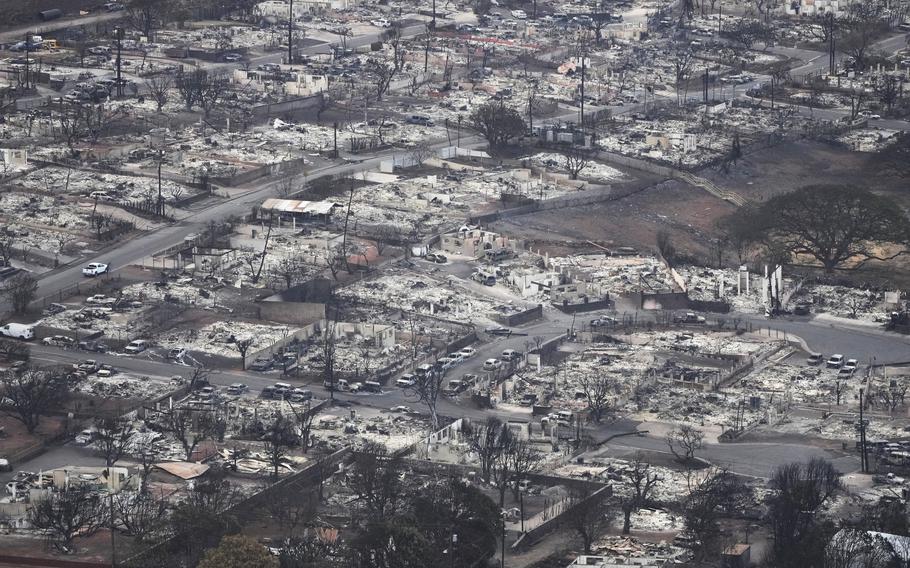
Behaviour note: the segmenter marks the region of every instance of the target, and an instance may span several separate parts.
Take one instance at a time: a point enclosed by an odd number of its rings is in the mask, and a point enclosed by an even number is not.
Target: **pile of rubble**
[[[410,311],[423,315],[431,315],[444,319],[467,323],[482,321],[492,322],[490,318],[494,312],[496,305],[492,300],[475,296],[463,287],[447,284],[426,275],[418,275],[402,270],[390,270],[378,278],[362,281],[342,289],[337,293],[341,298],[381,306],[387,309]]]

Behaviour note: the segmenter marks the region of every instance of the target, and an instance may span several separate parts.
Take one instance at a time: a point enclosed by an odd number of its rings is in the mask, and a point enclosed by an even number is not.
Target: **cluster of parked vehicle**
[[[810,353],[807,359],[808,364],[814,366],[818,366],[824,363],[827,368],[834,368],[838,369],[840,375],[851,376],[856,372],[858,365],[857,359],[847,359],[843,354],[833,354],[826,360],[824,355],[819,353]]]
[[[501,354],[500,358],[491,358],[484,361],[483,369],[487,371],[495,371],[507,365],[514,364],[523,359],[524,355],[520,352],[513,349],[506,349]]]

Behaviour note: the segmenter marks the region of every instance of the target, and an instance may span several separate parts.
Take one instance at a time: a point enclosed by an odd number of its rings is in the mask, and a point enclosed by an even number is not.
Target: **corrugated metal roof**
[[[209,470],[209,466],[205,464],[186,462],[161,462],[153,465],[158,468],[180,478],[187,480],[200,476]]]
[[[264,210],[277,211],[289,213],[294,213],[323,215],[331,213],[332,209],[341,206],[339,203],[330,201],[310,201],[269,198],[264,201],[261,207]]]

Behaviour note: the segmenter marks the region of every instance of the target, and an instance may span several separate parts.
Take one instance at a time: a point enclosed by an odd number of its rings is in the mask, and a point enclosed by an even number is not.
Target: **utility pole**
[[[586,55],[586,51],[581,51],[581,75],[580,92],[581,96],[580,115],[580,126],[583,132],[584,126],[584,108],[585,96],[584,92],[585,80],[585,75],[586,67],[585,63]]]
[[[337,159],[338,157],[337,133],[338,129],[338,123],[336,120],[334,123],[333,121],[334,138],[334,142],[333,157]]]
[[[293,4],[293,0],[290,0],[289,5],[289,11],[288,34],[288,65],[291,65],[293,61],[292,53],[293,45],[293,29],[294,21]]]
[[[116,34],[117,44],[116,69],[117,91],[118,98],[122,98],[123,94],[123,88],[121,76],[121,55],[123,32],[123,28],[118,26],[115,30]]]
[[[718,19],[717,32],[718,36],[720,35],[722,27],[722,21],[723,11],[722,0],[721,0],[719,4],[718,11]]]
[[[859,415],[860,419],[860,440],[861,462],[861,471],[864,473],[868,473],[868,462],[866,450],[866,439],[865,435],[866,431],[866,427],[863,416],[863,411],[864,401],[863,397],[864,393],[864,388],[859,388],[859,399],[860,411]]]
[[[505,568],[505,548],[506,530],[505,526],[506,520],[505,512],[503,512],[501,516],[502,523],[501,542],[501,559],[500,568]]]
[[[828,22],[829,42],[829,75],[833,75],[835,71],[835,52],[834,23],[834,13],[830,11],[827,15]]]
[[[432,0],[432,19],[430,25],[431,29],[435,30],[436,24],[436,0]]]
[[[25,36],[25,90],[29,90],[29,54],[30,38],[28,33]]]
[[[708,89],[709,77],[709,73],[706,68],[704,74],[703,98],[707,109],[708,97]]]

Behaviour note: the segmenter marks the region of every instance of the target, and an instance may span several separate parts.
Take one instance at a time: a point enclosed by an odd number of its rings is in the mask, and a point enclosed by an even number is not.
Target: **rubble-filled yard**
[[[603,254],[580,254],[566,257],[550,257],[548,263],[551,268],[569,273],[577,279],[596,284],[605,292],[612,294],[621,294],[642,291],[665,291],[675,289],[676,285],[665,264],[655,257],[631,256],[610,256]]]
[[[94,373],[81,380],[73,387],[73,391],[102,399],[123,399],[148,400],[162,396],[174,390],[175,385],[165,379],[157,378],[153,379],[148,376],[142,376],[114,370],[112,374],[104,376]]]
[[[465,323],[492,322],[492,318],[497,312],[498,304],[489,298],[477,296],[464,287],[423,274],[417,274],[401,269],[387,270],[382,277],[361,281],[341,289],[338,293],[339,297],[359,303],[370,304],[383,311],[391,309],[413,312],[423,315],[433,315],[440,318]]]
[[[158,179],[151,177],[128,176],[77,169],[68,169],[60,167],[47,167],[27,174],[13,183],[24,191],[36,190],[56,195],[70,195],[93,199],[97,195],[100,201],[128,202],[158,200]],[[178,199],[192,196],[197,190],[167,179],[161,179],[161,195],[167,203]]]
[[[818,314],[827,314],[837,317],[854,319],[870,322],[882,322],[887,321],[888,311],[883,305],[884,297],[883,291],[822,284],[806,284],[795,294],[791,298],[791,304],[805,303],[809,305],[812,312]]]

